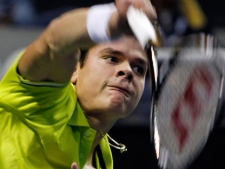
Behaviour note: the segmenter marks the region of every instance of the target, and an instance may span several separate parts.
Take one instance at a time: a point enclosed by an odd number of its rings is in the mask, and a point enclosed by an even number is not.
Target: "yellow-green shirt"
[[[34,83],[24,79],[16,72],[19,58],[18,57],[9,70],[0,82],[0,169],[53,169],[70,168],[72,162],[76,162],[80,169],[82,169],[86,162],[95,136],[96,131],[91,128],[90,127],[78,103],[74,87],[71,83],[66,84],[46,83],[42,82],[38,83]],[[107,136],[99,143],[105,165],[107,169],[112,169],[113,167],[112,154],[108,143]],[[96,162],[97,168],[101,169],[98,156],[96,155]]]

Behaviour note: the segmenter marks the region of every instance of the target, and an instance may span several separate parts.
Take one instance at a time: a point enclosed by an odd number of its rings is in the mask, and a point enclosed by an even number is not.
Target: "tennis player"
[[[136,106],[143,92],[148,64],[147,54],[133,35],[127,23],[126,12],[130,5],[143,11],[151,21],[156,20],[156,13],[149,0],[116,0],[115,3],[93,6],[89,8],[77,9],[66,13],[54,20],[50,24],[37,39],[20,54],[11,66],[0,83],[0,168],[5,169],[17,168],[22,169],[34,169],[41,168],[46,169],[75,168],[84,169],[99,168],[113,169],[113,161],[109,142],[122,151],[126,151],[126,147],[113,140],[107,133],[111,129],[118,119],[124,118],[130,115]]]

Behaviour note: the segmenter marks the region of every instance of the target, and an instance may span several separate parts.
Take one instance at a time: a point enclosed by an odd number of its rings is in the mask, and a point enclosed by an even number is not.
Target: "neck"
[[[107,133],[107,136],[111,141],[113,143],[108,143],[113,147],[120,150],[122,154],[122,152],[127,151],[126,146],[124,144],[118,143],[108,135],[107,132],[110,130],[115,123],[117,121],[109,120],[110,121],[104,120],[99,120],[102,118],[98,118],[91,116],[87,115],[84,111],[84,113],[91,128],[95,129],[97,131],[96,134],[92,147],[91,152],[91,155],[93,155],[92,153],[93,153],[95,148]]]
[[[87,114],[84,111],[84,113],[91,128],[95,129],[96,131],[96,135],[94,141],[94,148],[98,145],[101,140],[106,134],[113,126],[115,123],[114,121],[101,118],[99,118],[95,116],[91,116]]]

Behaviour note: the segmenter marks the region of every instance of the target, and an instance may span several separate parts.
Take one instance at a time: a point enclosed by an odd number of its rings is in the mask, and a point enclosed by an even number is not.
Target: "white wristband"
[[[87,17],[86,26],[87,24],[87,30],[92,41],[96,43],[106,42],[112,40],[108,37],[107,32],[108,23],[112,14],[116,9],[116,8],[113,2],[109,4],[97,5],[91,7],[88,12]]]

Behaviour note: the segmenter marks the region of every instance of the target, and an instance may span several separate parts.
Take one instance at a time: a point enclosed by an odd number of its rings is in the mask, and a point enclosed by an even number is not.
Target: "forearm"
[[[66,13],[64,14],[60,17],[52,21],[46,30],[45,39],[45,40],[48,45],[50,51],[53,55],[67,57],[65,56],[69,56],[74,53],[77,49],[82,48],[88,49],[89,48],[94,44],[90,39],[89,35],[88,34],[86,26],[86,22],[85,22],[87,18],[88,8],[84,8],[82,9],[74,10]]]
[[[86,27],[86,18],[88,9],[79,9],[68,12],[64,14],[58,18],[53,20],[40,36],[37,40],[36,40],[29,46],[19,62],[19,72],[23,77],[33,81],[38,81],[49,80],[59,82],[64,82],[69,81],[71,76],[73,72],[77,61],[79,57],[79,48],[88,48],[94,44],[90,39]]]

